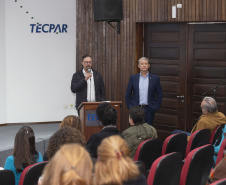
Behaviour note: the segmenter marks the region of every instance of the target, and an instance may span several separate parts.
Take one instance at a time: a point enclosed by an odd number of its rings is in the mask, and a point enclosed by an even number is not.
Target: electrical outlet
[[[69,107],[70,109],[74,109],[74,105],[72,104],[70,104]]]

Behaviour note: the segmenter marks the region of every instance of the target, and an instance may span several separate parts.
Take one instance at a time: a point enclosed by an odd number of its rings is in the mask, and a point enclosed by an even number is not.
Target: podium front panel
[[[95,133],[100,132],[103,128],[102,124],[99,121],[96,114],[96,109],[99,104],[103,102],[83,102],[83,105],[80,110],[80,117],[82,124],[83,130],[85,137],[86,141],[88,141],[91,135]],[[116,109],[118,114],[117,127],[120,131],[120,106],[121,102],[110,102],[111,106],[112,106]]]

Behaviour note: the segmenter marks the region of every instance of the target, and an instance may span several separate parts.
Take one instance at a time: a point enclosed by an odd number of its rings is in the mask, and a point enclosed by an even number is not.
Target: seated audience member
[[[117,120],[117,112],[115,108],[113,107],[108,103],[105,102],[100,104],[99,105],[96,110],[96,114],[99,120],[102,124],[104,126],[102,130],[99,132],[92,135],[91,136],[87,143],[87,149],[92,157],[97,158],[97,148],[103,139],[109,136],[114,135],[118,135],[120,134],[119,131],[116,126]]]
[[[147,184],[146,177],[142,174],[140,174],[138,167],[132,160],[130,157],[130,153],[127,142],[122,138],[122,137],[114,135],[116,136],[111,136],[103,140],[98,148],[97,154],[98,156],[97,161],[95,167],[95,184],[98,185],[133,185],[137,184],[141,185],[145,185]]]
[[[28,166],[38,162],[42,162],[43,160],[41,153],[36,151],[35,142],[35,136],[32,128],[28,126],[22,126],[24,127],[20,128],[15,137],[15,139],[13,151],[13,155],[7,157],[4,167],[5,170],[10,170],[14,173],[15,177],[15,185],[18,185],[22,171]]]
[[[76,129],[71,127],[64,127],[62,128],[56,132],[51,136],[48,145],[47,150],[46,152],[47,156],[44,156],[44,160],[46,161],[51,159],[54,155],[60,148],[62,145],[72,143],[76,143],[84,147],[85,147],[86,141],[85,143],[85,139],[82,133]]]
[[[209,183],[212,183],[216,181],[220,180],[224,178],[226,178],[226,149],[224,152],[224,157],[212,171],[211,170],[210,176]]]
[[[80,118],[76,116],[70,115],[68,116],[66,116],[62,121],[59,128],[61,129],[62,128],[66,126],[70,126],[77,129],[81,132],[83,132],[83,131]]]
[[[59,129],[66,127],[70,127],[75,128],[81,132],[83,135],[83,131],[80,119],[79,117],[71,115],[67,116],[62,120],[62,121],[59,127]],[[47,154],[45,151],[43,158],[46,162],[48,159]],[[80,134],[77,136],[80,137]]]
[[[145,140],[153,138],[158,138],[156,129],[152,126],[146,123],[144,123],[145,117],[145,112],[143,108],[138,106],[133,106],[129,111],[129,121],[130,127],[124,131],[123,132],[122,134],[127,142],[129,146],[130,152],[130,157],[133,158],[134,158],[136,151],[137,148],[140,143]]]
[[[218,154],[222,143],[225,138],[226,130],[226,124],[225,124],[221,132],[222,132],[219,136],[215,143],[213,144],[214,148],[214,157],[213,157],[215,164],[216,162],[217,156]]]
[[[212,133],[215,128],[220,125],[226,123],[226,118],[224,114],[220,112],[218,112],[218,109],[216,101],[211,97],[204,97],[204,98],[201,103],[201,106],[202,114],[199,119],[198,121],[193,128],[191,132],[192,133],[199,130],[204,129],[210,129],[211,133]],[[186,133],[187,135],[191,135],[190,133],[178,130],[174,130],[172,133],[172,134],[179,133]]]
[[[65,144],[59,149],[50,161],[45,167],[42,175],[40,180],[39,181],[39,185],[88,185],[92,184],[91,181],[92,171],[93,165],[89,154],[85,149],[85,148],[80,145],[76,144]]]
[[[193,133],[194,132],[201,129],[210,129],[211,133],[212,133],[213,130],[218,126],[226,123],[226,118],[224,114],[220,112],[218,112],[218,109],[216,101],[211,97],[205,97],[202,102],[201,105],[202,113],[203,113],[196,124],[193,128],[191,132]]]

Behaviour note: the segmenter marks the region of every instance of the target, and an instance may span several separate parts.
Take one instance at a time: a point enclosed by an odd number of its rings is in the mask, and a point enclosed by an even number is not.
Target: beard
[[[90,66],[86,66],[86,70],[90,68],[91,70],[91,67]]]

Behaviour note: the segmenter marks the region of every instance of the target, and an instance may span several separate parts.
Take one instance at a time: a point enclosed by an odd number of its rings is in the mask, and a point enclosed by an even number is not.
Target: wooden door
[[[151,63],[150,72],[159,76],[160,76],[160,79],[163,92],[163,98],[161,107],[159,111],[155,113],[154,125],[158,132],[159,137],[164,138],[168,136],[173,130],[177,129],[184,130],[186,125],[186,106],[187,102],[186,85],[186,62],[187,46],[186,42],[188,33],[187,24],[146,24],[144,28],[144,55],[151,59]]]
[[[214,97],[214,90],[204,95],[202,94],[210,89],[226,81],[226,24],[219,24],[189,24],[188,55],[188,80],[187,84],[190,97],[188,104],[189,105],[187,114],[189,115],[188,120],[187,129],[190,130],[197,121],[200,115],[200,104],[204,96],[209,96]],[[217,102],[219,111],[220,111],[226,114],[226,83],[220,86],[216,89],[215,98]]]
[[[210,96],[214,97],[213,91],[203,95],[203,93],[226,80],[226,24],[204,24],[168,23],[162,24],[146,24],[144,27],[144,55],[151,59],[151,65],[150,69],[151,73],[156,74],[160,77],[163,93],[163,97],[162,106],[155,116],[154,125],[157,129],[160,137],[164,139],[166,137],[170,134],[172,130],[177,129],[184,130],[190,132],[192,128],[197,121],[201,113],[199,106],[204,96]],[[218,104],[219,111],[226,113],[226,82],[216,89],[216,100]]]

